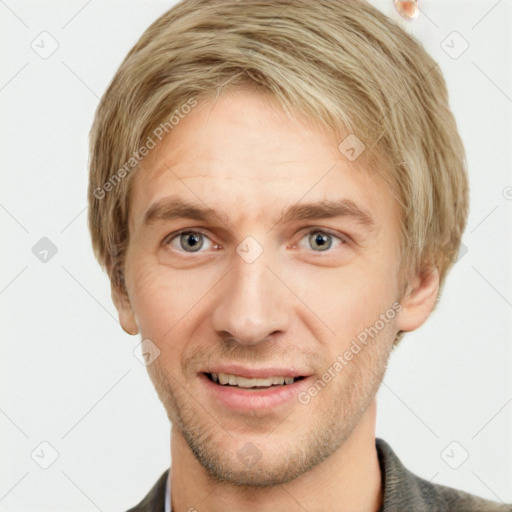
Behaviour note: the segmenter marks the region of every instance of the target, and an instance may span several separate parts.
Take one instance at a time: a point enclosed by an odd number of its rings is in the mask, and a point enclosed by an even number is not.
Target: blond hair
[[[155,21],[144,33],[123,61],[98,106],[90,136],[89,226],[95,255],[114,285],[124,292],[124,258],[129,239],[128,220],[130,185],[143,157],[160,138],[154,134],[170,133],[175,123],[171,120],[181,118],[199,100],[217,96],[227,87],[250,86],[270,96],[289,113],[298,112],[315,120],[341,140],[352,132],[367,147],[356,164],[364,162],[384,177],[401,210],[401,265],[405,275],[413,275],[427,266],[438,268],[441,286],[457,255],[468,212],[468,189],[464,150],[448,101],[446,85],[438,65],[415,39],[381,12],[363,0],[338,1],[334,0],[183,0]]]

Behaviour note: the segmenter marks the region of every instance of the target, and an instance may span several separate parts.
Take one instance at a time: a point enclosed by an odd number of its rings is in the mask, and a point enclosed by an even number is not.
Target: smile
[[[217,383],[223,386],[230,386],[248,389],[263,389],[275,386],[284,386],[292,384],[296,381],[304,378],[305,377],[272,376],[265,378],[248,378],[233,374],[221,373],[206,373],[206,375],[212,382]]]
[[[214,372],[203,372],[198,375],[207,394],[217,406],[240,412],[258,411],[262,413],[270,412],[278,407],[291,407],[297,404],[297,396],[309,386],[313,376],[295,376],[273,375],[253,377],[247,376],[243,377],[234,373]]]

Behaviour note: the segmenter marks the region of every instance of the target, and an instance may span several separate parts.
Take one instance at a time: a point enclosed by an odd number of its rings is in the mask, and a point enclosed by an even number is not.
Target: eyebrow
[[[324,219],[338,217],[345,217],[350,218],[365,227],[371,230],[376,228],[377,224],[368,210],[359,206],[351,200],[347,199],[335,200],[337,201],[327,200],[309,203],[296,204],[288,208],[282,216],[279,222],[287,223],[296,220],[311,220]]]
[[[362,226],[373,231],[378,225],[368,210],[359,206],[351,200],[347,199],[339,200],[326,200],[315,202],[295,204],[282,211],[277,223],[287,223],[298,220],[305,221],[340,217],[344,217],[352,219]],[[150,224],[158,220],[171,220],[185,218],[205,222],[210,222],[221,217],[215,210],[195,202],[190,202],[178,197],[169,196],[158,201],[149,207],[144,215],[144,224]]]
[[[218,216],[214,210],[196,203],[186,201],[178,197],[171,196],[158,201],[149,207],[144,216],[144,224],[150,224],[158,220],[170,220],[182,218],[186,218],[201,221],[211,221]]]

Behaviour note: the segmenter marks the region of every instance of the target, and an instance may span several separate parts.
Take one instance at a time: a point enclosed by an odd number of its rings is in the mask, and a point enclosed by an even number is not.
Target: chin
[[[214,480],[239,486],[260,487],[269,487],[287,483],[298,478],[331,455],[343,443],[343,433],[330,428],[321,435],[317,431],[309,432],[298,438],[287,436],[288,442],[282,442],[275,437],[273,443],[266,439],[268,434],[263,437],[245,436],[240,435],[235,438],[223,432],[221,440],[216,436],[198,435],[197,431],[182,431],[181,433],[197,460]]]

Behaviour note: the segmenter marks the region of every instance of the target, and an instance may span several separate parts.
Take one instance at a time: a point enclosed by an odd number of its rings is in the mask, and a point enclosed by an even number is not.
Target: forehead
[[[388,185],[377,169],[369,169],[348,160],[338,149],[339,143],[335,136],[310,119],[302,118],[290,119],[281,108],[264,96],[254,91],[237,91],[222,95],[215,101],[201,101],[172,130],[143,161],[140,169],[135,173],[131,187],[130,224],[134,227],[141,224],[149,209],[164,198],[177,195],[187,199],[217,209],[225,221],[240,216],[263,218],[278,215],[285,207],[298,202],[330,201],[347,199],[378,215],[390,218],[396,215],[396,205]]]

